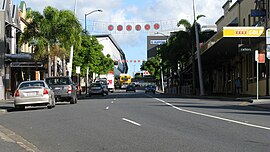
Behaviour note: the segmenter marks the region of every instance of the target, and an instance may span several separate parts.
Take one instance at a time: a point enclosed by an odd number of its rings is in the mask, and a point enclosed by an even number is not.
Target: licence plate
[[[30,96],[36,96],[37,93],[35,92],[27,92],[29,93],[25,93],[25,96],[29,97]]]

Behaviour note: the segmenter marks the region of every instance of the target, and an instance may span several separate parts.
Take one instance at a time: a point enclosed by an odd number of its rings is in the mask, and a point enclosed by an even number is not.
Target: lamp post
[[[166,41],[168,41],[169,37],[170,36],[163,34],[165,33],[160,32],[156,32],[153,34],[159,34],[165,37],[166,37]]]
[[[193,0],[193,7],[194,21],[195,29],[196,43],[197,51],[196,55],[197,53],[198,67],[199,78],[200,90],[200,95],[203,96],[204,94],[204,88],[202,74],[201,56],[200,51],[199,38],[197,24],[196,16],[195,11],[195,0]]]
[[[98,9],[96,10],[94,10],[90,12],[85,14],[85,30],[84,28],[85,32],[86,34],[87,32],[87,24],[86,17],[91,14],[95,12],[104,12],[102,10]],[[89,70],[89,67],[87,67],[86,78],[85,89],[86,95],[87,93],[88,83],[89,79],[88,81]]]
[[[85,29],[84,29],[86,34],[87,31],[87,27],[86,22],[87,24],[86,18],[87,16],[95,12],[104,12],[102,10],[98,9],[96,10],[94,10],[90,12],[85,14]]]
[[[161,82],[162,92],[164,92],[164,79],[163,81],[164,78],[163,73],[163,69],[161,65],[160,65],[161,77]],[[155,34],[159,34],[165,37],[166,37],[166,43],[167,43],[169,36],[164,34],[165,33],[158,32],[153,33]],[[160,63],[162,62],[162,59],[160,59]]]

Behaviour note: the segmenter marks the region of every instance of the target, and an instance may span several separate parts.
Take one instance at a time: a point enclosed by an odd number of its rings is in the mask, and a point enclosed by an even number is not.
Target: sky
[[[86,14],[94,10],[100,9],[104,12],[95,12],[87,16],[87,29],[92,35],[99,34],[111,34],[124,52],[127,60],[147,60],[147,35],[153,34],[154,32],[167,33],[172,27],[176,27],[178,21],[182,19],[186,19],[192,22],[193,18],[193,0],[77,0],[77,5],[75,5],[75,0],[24,0],[27,7],[29,7],[33,10],[42,12],[45,6],[51,6],[60,10],[67,9],[74,11],[76,7],[76,15],[84,29],[84,18]],[[215,25],[215,22],[223,15],[223,11],[222,7],[227,0],[195,0],[196,15],[202,14],[206,16],[198,21],[201,25]],[[147,31],[144,30],[138,31],[133,30],[129,32],[125,30],[119,33],[116,29],[112,31],[107,30],[108,25],[124,25],[122,26],[130,25],[134,26],[138,24],[142,25],[142,27],[146,24],[150,24],[152,28],[154,23],[160,23],[161,27],[160,29]],[[133,72],[140,71],[140,67],[141,63],[136,62],[128,63],[129,71],[127,72],[133,76]],[[13,4],[19,4],[22,0],[13,0]]]

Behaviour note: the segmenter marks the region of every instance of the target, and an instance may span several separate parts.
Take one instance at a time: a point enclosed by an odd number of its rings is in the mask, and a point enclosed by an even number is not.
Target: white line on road
[[[134,121],[124,118],[121,119],[132,124],[137,125],[135,126],[140,126],[142,125]]]
[[[256,125],[252,124],[239,121],[226,118],[224,118],[212,115],[202,113],[188,110],[183,109],[175,106],[163,100],[157,98],[153,98],[155,99],[169,106],[170,106],[175,109],[181,111],[194,114],[207,117],[216,119],[225,121],[234,123],[247,126],[263,129],[268,130],[270,130],[270,128],[269,127],[259,126],[261,125]]]

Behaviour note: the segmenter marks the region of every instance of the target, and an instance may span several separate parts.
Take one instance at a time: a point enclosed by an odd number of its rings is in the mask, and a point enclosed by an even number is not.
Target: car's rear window
[[[70,85],[71,83],[69,79],[70,78],[47,78],[46,81],[47,84],[50,85]]]
[[[101,87],[101,84],[97,83],[93,83],[92,85],[91,83],[91,87]]]
[[[22,83],[19,87],[20,88],[28,87],[39,86],[45,87],[44,83],[42,82],[26,82]]]

